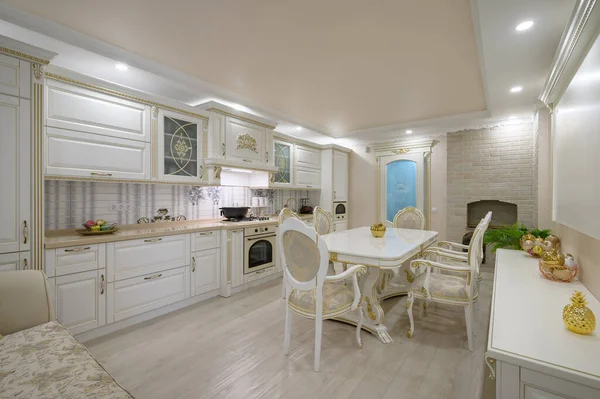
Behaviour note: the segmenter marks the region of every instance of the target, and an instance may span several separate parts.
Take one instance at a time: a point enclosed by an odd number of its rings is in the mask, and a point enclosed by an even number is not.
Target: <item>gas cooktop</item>
[[[265,216],[258,216],[260,217],[254,216],[250,216],[252,217],[234,218],[229,218],[222,220],[225,222],[242,222],[261,221],[269,221],[270,219],[269,217]]]

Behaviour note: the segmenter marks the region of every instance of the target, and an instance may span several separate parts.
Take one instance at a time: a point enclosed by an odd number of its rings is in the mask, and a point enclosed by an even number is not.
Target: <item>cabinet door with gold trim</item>
[[[292,164],[293,160],[293,144],[277,140],[274,140],[273,144],[274,166],[278,168],[278,171],[273,173],[273,179],[272,186],[281,187],[291,186],[293,182]]]
[[[164,110],[160,110],[158,118],[158,132],[159,138],[158,155],[159,177],[165,181],[180,181],[199,182],[202,178],[203,173],[202,156],[202,141],[203,121],[199,119]]]

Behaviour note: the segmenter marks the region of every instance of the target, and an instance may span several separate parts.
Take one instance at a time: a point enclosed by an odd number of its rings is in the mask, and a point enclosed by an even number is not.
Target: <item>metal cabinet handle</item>
[[[144,242],[157,242],[162,240],[162,238],[155,238],[151,239],[145,239]]]
[[[196,268],[196,260],[194,256],[192,258],[192,272],[195,272]]]
[[[312,186],[310,185],[305,186],[308,188],[312,188]]]
[[[27,258],[24,258],[23,263],[24,270],[28,270],[29,266],[28,268],[28,262]]]
[[[247,162],[252,162],[252,160],[244,159],[242,159],[242,161]]]
[[[222,143],[222,156],[225,156],[226,152],[226,147],[225,143]]]
[[[270,162],[269,161],[269,152],[267,151],[265,152],[266,156],[266,163]]]
[[[101,276],[101,295],[103,295],[105,290],[105,278],[103,274]]]
[[[88,250],[92,248],[88,246],[89,247],[82,247],[84,248],[78,247],[80,248],[65,249],[64,252],[78,252]]]
[[[161,274],[153,275],[154,276],[150,276],[143,278],[146,280],[150,280],[158,278],[162,276],[162,272]]]
[[[232,230],[232,233],[236,233],[243,232],[243,229],[240,229],[236,230]]]
[[[212,231],[208,232],[199,232],[198,235],[202,236],[206,236],[213,235],[214,232]]]
[[[335,201],[336,197],[336,192],[334,189],[333,194],[333,198]]]
[[[201,165],[199,165],[199,178],[202,179],[203,177],[203,173],[204,167]]]
[[[112,176],[112,173],[106,173],[94,172],[89,173],[93,176],[97,176],[108,177]]]
[[[27,244],[28,238],[28,225],[26,220],[24,220],[23,223],[24,224],[23,231],[23,243],[26,244]]]

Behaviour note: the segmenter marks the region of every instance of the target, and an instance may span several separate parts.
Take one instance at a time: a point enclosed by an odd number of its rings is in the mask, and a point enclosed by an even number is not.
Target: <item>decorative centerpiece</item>
[[[578,275],[578,267],[574,260],[573,256],[569,254],[562,255],[555,249],[543,253],[541,258],[539,261],[539,270],[544,277],[550,280],[564,282],[570,282]]]
[[[386,230],[386,226],[381,223],[377,223],[379,224],[375,224],[370,227],[371,233],[375,238],[383,238],[385,234]]]
[[[559,242],[558,237],[551,235],[550,229],[540,229],[536,228],[530,229],[518,222],[514,224],[500,228],[491,228],[486,231],[484,237],[484,245],[492,244],[492,252],[494,252],[499,248],[522,249],[533,257],[539,258],[545,250],[558,249]]]
[[[579,291],[575,291],[570,299],[571,303],[565,306],[563,310],[563,321],[565,325],[569,330],[578,334],[586,335],[591,333],[595,330],[596,322],[595,317],[592,311],[586,306],[588,303],[583,294]]]
[[[82,225],[86,228],[84,229],[79,229],[75,231],[82,235],[90,235],[109,234],[118,231],[116,227],[118,223],[108,223],[102,219],[95,220],[89,220]]]

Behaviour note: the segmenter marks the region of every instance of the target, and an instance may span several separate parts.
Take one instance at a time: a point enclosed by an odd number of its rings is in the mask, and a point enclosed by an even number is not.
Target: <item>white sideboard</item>
[[[554,282],[546,279],[539,273],[537,261],[521,251],[507,250],[497,250],[496,264],[486,359],[496,377],[496,399],[600,399],[600,339],[597,330],[593,335],[583,336],[571,332],[563,325],[562,314],[563,307],[570,303],[571,294],[576,290],[585,294],[589,303],[588,307],[595,313],[596,317],[600,317],[600,302],[578,281],[567,283]]]

